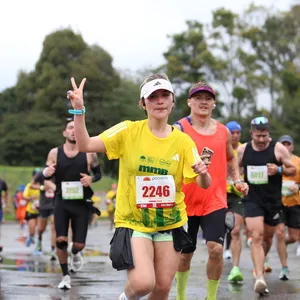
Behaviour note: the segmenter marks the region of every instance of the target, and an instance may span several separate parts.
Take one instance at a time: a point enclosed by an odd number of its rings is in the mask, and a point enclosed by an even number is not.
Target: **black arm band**
[[[95,182],[100,180],[102,176],[101,169],[100,170],[100,165],[98,165],[96,166],[91,168],[92,172],[93,172],[92,181]]]

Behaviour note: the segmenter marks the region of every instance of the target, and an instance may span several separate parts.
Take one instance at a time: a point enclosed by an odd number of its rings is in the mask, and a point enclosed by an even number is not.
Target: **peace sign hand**
[[[81,110],[84,108],[83,94],[83,90],[86,80],[86,78],[83,78],[78,89],[74,78],[72,76],[71,81],[71,83],[74,91],[70,90],[67,93],[67,100],[68,98],[71,102],[71,104],[74,109]]]

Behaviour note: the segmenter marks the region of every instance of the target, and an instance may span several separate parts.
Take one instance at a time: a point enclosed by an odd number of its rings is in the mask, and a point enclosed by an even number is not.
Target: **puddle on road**
[[[44,254],[38,254],[33,253],[24,255],[24,253],[20,254],[16,253],[13,257],[11,256],[8,257],[2,256],[2,261],[0,261],[0,269],[12,270],[19,271],[25,271],[41,273],[61,273],[60,266],[58,260],[54,261],[50,261],[50,255]],[[98,250],[90,249],[85,249],[82,256],[87,257],[108,256],[108,253],[105,253]],[[95,268],[99,270],[100,265],[104,264],[104,262],[93,262],[93,269]]]

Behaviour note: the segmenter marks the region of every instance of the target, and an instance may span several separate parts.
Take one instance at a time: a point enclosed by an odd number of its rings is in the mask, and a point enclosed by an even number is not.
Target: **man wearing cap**
[[[276,227],[280,223],[281,207],[282,209],[281,195],[282,175],[291,176],[295,175],[296,169],[288,151],[281,143],[272,140],[270,136],[268,119],[265,117],[256,117],[251,122],[251,127],[250,132],[252,139],[250,142],[244,144],[238,148],[238,158],[239,164],[244,170],[244,177],[249,186],[249,193],[243,198],[244,208],[244,215],[247,228],[252,236],[251,254],[255,272],[256,279],[254,289],[258,294],[268,293],[267,285],[264,278],[264,260],[268,253],[272,244],[273,237]]]
[[[192,236],[193,246],[183,250],[176,276],[177,282],[177,300],[182,300],[186,299],[186,287],[192,258],[193,254],[196,249],[198,229],[201,226],[205,238],[208,251],[207,274],[208,279],[207,284],[207,300],[215,300],[223,267],[223,245],[225,233],[228,229],[225,223],[225,218],[227,211],[226,183],[227,181],[227,169],[237,189],[243,193],[247,193],[248,187],[240,178],[237,160],[233,152],[231,137],[229,130],[223,125],[217,121],[211,118],[213,110],[216,105],[215,96],[215,92],[212,87],[202,82],[198,82],[190,88],[187,103],[191,110],[190,115],[176,122],[175,126],[190,136],[195,141],[199,154],[210,153],[209,172],[212,178],[210,187],[206,189],[199,188],[192,183],[183,186],[183,191],[186,195],[185,200],[188,217],[188,233]]]
[[[276,229],[276,244],[278,253],[282,267],[281,271],[279,275],[279,279],[284,280],[288,280],[289,271],[287,264],[287,245],[295,242],[298,240],[300,232],[300,197],[299,193],[300,175],[300,158],[293,154],[294,148],[294,142],[292,137],[288,135],[284,135],[279,138],[279,142],[283,144],[287,149],[291,156],[291,158],[296,167],[296,174],[293,176],[282,176],[282,200],[283,206],[282,219],[282,223],[279,224]],[[285,224],[288,228],[288,235],[286,238],[285,231]]]
[[[230,176],[228,176],[227,181],[227,200],[228,208],[234,213],[235,221],[235,226],[231,233],[227,231],[226,236],[224,258],[228,259],[232,258],[233,267],[230,273],[227,278],[229,282],[238,282],[243,281],[243,275],[239,268],[239,262],[242,249],[242,241],[240,232],[242,227],[244,223],[243,212],[242,194],[236,189]],[[237,156],[237,150],[240,145],[243,145],[240,143],[241,135],[241,127],[239,123],[235,121],[229,121],[226,125],[231,134],[232,138],[232,144],[234,155]]]

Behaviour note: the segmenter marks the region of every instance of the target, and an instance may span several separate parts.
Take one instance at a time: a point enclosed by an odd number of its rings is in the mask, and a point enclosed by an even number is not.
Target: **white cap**
[[[171,84],[168,80],[162,79],[155,79],[153,80],[148,82],[142,87],[140,95],[140,99],[144,98],[148,98],[154,91],[159,90],[161,89],[166,90],[174,94],[174,92],[173,88]]]

